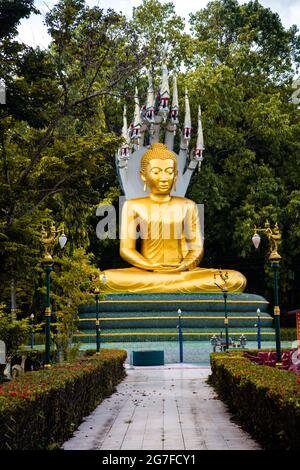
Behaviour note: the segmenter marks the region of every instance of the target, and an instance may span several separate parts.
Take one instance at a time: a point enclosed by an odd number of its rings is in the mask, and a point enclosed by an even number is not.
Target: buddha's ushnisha
[[[197,205],[187,198],[170,196],[171,190],[176,183],[177,173],[177,163],[176,154],[168,149],[165,145],[156,143],[152,145],[144,154],[141,160],[140,175],[144,184],[144,190],[150,190],[149,196],[125,201],[122,212],[120,252],[121,257],[134,267],[121,269],[110,269],[105,271],[106,281],[105,292],[138,292],[142,293],[179,292],[220,292],[214,281],[215,269],[198,267],[203,255],[203,243],[200,228]],[[227,289],[231,292],[242,292],[246,285],[246,279],[240,272],[228,270]],[[137,238],[141,238],[141,250],[137,249]]]

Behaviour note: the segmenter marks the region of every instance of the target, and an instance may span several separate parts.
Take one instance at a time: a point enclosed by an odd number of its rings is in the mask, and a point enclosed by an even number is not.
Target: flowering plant
[[[53,365],[50,369],[28,372],[9,382],[0,385],[0,449],[45,449],[55,445],[60,445],[68,438],[80,423],[83,417],[90,413],[103,399],[113,391],[116,384],[123,378],[125,373],[123,364],[126,358],[126,352],[121,350],[103,349],[100,354],[80,358],[73,362]]]
[[[278,368],[256,364],[239,352],[233,352],[211,354],[211,360],[212,374],[208,381],[213,385],[221,399],[225,402],[234,413],[239,423],[245,428],[268,449],[276,449],[280,448],[300,450],[300,436],[298,431],[300,427],[300,386],[299,377],[293,372]]]

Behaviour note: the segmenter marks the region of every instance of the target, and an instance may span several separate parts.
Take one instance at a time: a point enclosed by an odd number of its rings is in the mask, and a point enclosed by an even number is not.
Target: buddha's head
[[[170,193],[173,186],[175,184],[178,172],[177,167],[177,161],[175,153],[169,150],[166,145],[159,143],[151,145],[149,150],[145,152],[141,160],[141,167],[140,172],[141,178],[144,182],[144,188],[148,187],[152,194],[159,194],[166,195]]]

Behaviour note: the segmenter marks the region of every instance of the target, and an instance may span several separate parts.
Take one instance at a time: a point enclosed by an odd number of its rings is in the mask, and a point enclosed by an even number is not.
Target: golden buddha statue
[[[144,183],[144,190],[150,189],[150,196],[128,200],[124,204],[122,212],[120,250],[121,257],[134,267],[126,268],[105,270],[106,281],[103,290],[109,293],[160,293],[221,292],[215,283],[214,274],[219,270],[197,267],[203,256],[203,243],[201,233],[197,206],[193,201],[183,197],[170,196],[172,188],[176,185],[177,171],[177,161],[176,154],[168,149],[165,144],[155,143],[144,154],[141,159],[140,172],[141,179]],[[246,279],[240,272],[228,270],[228,278],[226,284],[229,292],[242,292],[246,285]],[[137,249],[137,238],[141,238],[141,249]]]

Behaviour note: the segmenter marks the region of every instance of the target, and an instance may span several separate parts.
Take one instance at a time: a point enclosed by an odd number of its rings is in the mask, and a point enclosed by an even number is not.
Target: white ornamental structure
[[[162,66],[162,74],[160,86],[156,101],[154,97],[153,82],[150,73],[148,73],[149,86],[148,86],[146,103],[141,111],[138,96],[138,89],[135,90],[135,97],[134,120],[128,129],[127,123],[126,108],[124,106],[122,135],[125,142],[120,148],[116,156],[116,165],[121,186],[127,199],[147,197],[148,193],[144,191],[143,185],[140,175],[140,162],[143,155],[150,145],[159,142],[162,128],[164,129],[164,143],[172,152],[174,147],[174,139],[179,125],[179,108],[176,75],[173,76],[173,87],[172,100],[170,104],[170,95],[168,71],[165,62]],[[176,155],[178,164],[178,174],[176,188],[172,190],[171,195],[181,197],[185,196],[191,177],[195,169],[200,167],[203,159],[204,143],[200,105],[198,112],[198,127],[196,148],[190,151],[189,147],[192,131],[190,108],[188,92],[185,89],[185,110],[184,127],[181,133],[180,150]],[[146,130],[148,133],[149,146],[144,144]]]

